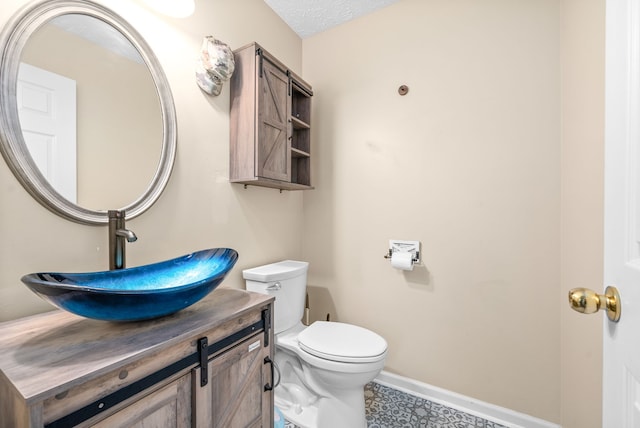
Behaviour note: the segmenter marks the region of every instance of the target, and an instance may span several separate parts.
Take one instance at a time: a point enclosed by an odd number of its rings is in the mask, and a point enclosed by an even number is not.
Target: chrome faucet
[[[137,240],[137,236],[132,231],[125,228],[125,212],[120,210],[108,210],[109,228],[109,269],[112,270],[122,269],[126,267],[125,248],[126,242],[134,242]]]

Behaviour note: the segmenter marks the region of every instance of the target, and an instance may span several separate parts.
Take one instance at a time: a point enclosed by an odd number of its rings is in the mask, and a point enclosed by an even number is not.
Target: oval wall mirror
[[[49,0],[33,3],[15,15],[0,36],[0,150],[13,173],[27,191],[39,202],[52,211],[70,220],[86,224],[103,224],[108,222],[107,211],[111,209],[125,210],[127,219],[140,215],[158,199],[169,179],[175,156],[177,136],[175,110],[168,82],[156,57],[141,36],[123,18],[101,5],[84,0]]]

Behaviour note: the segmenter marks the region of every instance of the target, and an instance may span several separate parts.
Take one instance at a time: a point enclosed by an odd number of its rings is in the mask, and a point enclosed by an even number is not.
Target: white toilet
[[[357,428],[366,427],[363,387],[376,377],[383,368],[387,351],[387,343],[381,336],[364,328],[344,323],[317,321],[306,328],[301,321],[304,311],[308,263],[288,260],[242,271],[247,290],[275,296],[274,327],[276,348],[275,361],[281,373],[281,379],[275,390],[276,405],[290,422],[304,428]]]

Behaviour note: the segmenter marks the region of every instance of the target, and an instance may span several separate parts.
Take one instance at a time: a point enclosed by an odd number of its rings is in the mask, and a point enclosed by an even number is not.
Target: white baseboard
[[[491,404],[405,377],[383,371],[373,380],[376,382],[389,387],[456,409],[511,428],[561,428],[559,425],[502,407]]]

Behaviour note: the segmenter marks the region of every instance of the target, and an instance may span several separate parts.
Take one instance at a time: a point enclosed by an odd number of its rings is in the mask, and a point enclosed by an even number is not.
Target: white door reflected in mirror
[[[31,156],[41,173],[64,198],[73,203],[77,203],[76,120],[76,84],[75,80],[21,62],[18,76],[17,95],[18,112],[23,135]]]

